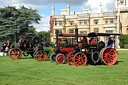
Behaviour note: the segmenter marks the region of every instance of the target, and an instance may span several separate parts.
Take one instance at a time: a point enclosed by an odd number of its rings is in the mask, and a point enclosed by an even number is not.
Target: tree
[[[40,35],[41,33],[42,37],[46,36],[47,38],[47,42],[50,42],[50,31],[46,32],[47,31],[45,31],[38,32],[38,35]]]
[[[33,33],[36,33],[35,30],[30,30],[33,28],[32,23],[39,23],[39,21],[41,17],[37,12],[37,10],[34,10],[30,8],[26,8],[23,6],[19,6],[21,7],[17,9],[16,7],[10,6],[6,6],[8,7],[0,8],[0,40],[4,41],[9,40],[13,40],[14,42],[14,31],[18,32],[18,35],[24,35],[26,37],[27,35],[27,38],[30,34],[30,37],[32,33],[32,35],[36,35]],[[20,37],[18,36],[17,36],[18,38]]]
[[[128,35],[124,35],[122,33],[119,37],[120,43],[119,44],[121,48],[124,48],[126,43],[127,45],[128,43]]]

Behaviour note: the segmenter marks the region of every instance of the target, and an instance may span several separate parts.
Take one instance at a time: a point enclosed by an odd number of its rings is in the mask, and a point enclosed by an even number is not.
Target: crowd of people
[[[6,42],[2,44],[0,44],[0,52],[2,52],[6,53],[7,57],[8,56],[8,52],[10,48],[11,44],[11,42],[7,41],[9,42]]]
[[[87,38],[88,37],[82,37],[84,38],[77,43],[84,43],[82,42],[89,44],[94,45],[92,44],[97,44],[99,41],[99,39],[95,39],[94,37],[90,37],[89,41]],[[107,42],[106,45],[108,47],[113,47],[113,45],[115,41],[114,39],[113,41],[111,37],[110,37]],[[67,43],[69,44],[70,46],[70,42],[68,43],[68,41],[68,39],[66,37],[63,42],[63,43]]]

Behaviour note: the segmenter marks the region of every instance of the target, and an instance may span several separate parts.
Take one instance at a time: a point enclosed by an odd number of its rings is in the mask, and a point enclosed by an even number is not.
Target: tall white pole
[[[119,32],[120,24],[120,0],[118,0],[118,7],[117,20],[117,27],[116,32],[119,33],[121,32]],[[116,48],[120,48],[119,43],[119,36],[116,36]]]

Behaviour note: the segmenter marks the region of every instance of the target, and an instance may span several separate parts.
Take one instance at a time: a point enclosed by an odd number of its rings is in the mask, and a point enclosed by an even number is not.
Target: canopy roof
[[[66,37],[75,37],[75,34],[71,33],[70,34],[64,33],[59,33],[59,36]],[[88,35],[86,34],[78,34],[78,37],[86,37]]]
[[[100,36],[104,36],[117,35],[121,35],[118,33],[98,33],[92,32],[88,34],[88,37],[95,37]]]

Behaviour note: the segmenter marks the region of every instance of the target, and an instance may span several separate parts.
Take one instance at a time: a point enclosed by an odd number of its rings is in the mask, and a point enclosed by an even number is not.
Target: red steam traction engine
[[[90,61],[94,63],[92,64],[96,64],[100,62],[106,65],[112,65],[116,63],[117,58],[117,54],[115,48],[114,50],[115,46],[115,42],[114,44],[114,48],[109,47],[105,47],[105,43],[102,41],[97,41],[97,43],[95,44],[89,44],[85,42],[87,40],[84,40],[83,44],[82,42],[82,46],[80,49],[78,46],[78,29],[75,30],[76,40],[76,48],[74,48],[72,52],[70,52],[68,56],[67,61],[70,62],[69,64],[73,65],[73,63],[77,66],[83,66],[88,62],[86,61],[90,62]],[[93,37],[104,36],[108,36],[112,35],[116,36],[121,34],[115,33],[90,33],[89,32],[88,37]]]
[[[58,43],[58,36],[67,37],[75,37],[75,34],[67,34],[59,33],[57,29],[56,31],[56,45],[54,49],[55,54],[54,52],[50,57],[50,61],[53,62],[58,62],[56,63],[61,64],[65,63],[66,59],[70,52],[72,52],[74,47],[76,46],[74,45],[70,45],[72,44],[68,45],[69,44],[64,42],[63,45],[61,42],[61,46],[59,45],[60,43]],[[78,35],[79,37],[84,36],[88,36],[84,34],[85,35],[80,34]]]

